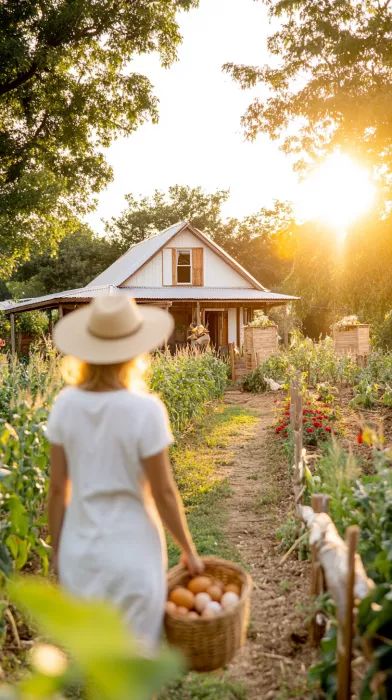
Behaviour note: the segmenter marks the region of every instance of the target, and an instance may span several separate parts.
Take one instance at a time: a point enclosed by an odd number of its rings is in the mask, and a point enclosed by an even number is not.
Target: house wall
[[[138,271],[129,277],[121,286],[148,287],[161,287],[171,282],[171,256],[165,251],[174,247],[179,248],[194,247],[203,248],[204,268],[204,287],[237,288],[251,288],[251,284],[238,273],[227,263],[189,231],[185,231],[180,233],[171,240],[164,252],[160,251],[147,263]],[[162,277],[163,264],[166,268]]]

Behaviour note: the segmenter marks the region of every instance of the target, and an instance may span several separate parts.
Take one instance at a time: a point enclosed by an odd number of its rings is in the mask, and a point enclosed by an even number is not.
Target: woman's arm
[[[51,537],[53,562],[53,568],[57,574],[57,565],[58,549],[70,485],[68,475],[67,461],[64,449],[61,445],[56,445],[52,444],[50,456],[51,462],[48,507],[49,532]]]
[[[173,477],[167,448],[156,455],[142,459],[143,466],[151,487],[152,494],[162,521],[182,550],[182,560],[192,575],[203,572],[204,566],[198,555],[187,524],[182,501]]]

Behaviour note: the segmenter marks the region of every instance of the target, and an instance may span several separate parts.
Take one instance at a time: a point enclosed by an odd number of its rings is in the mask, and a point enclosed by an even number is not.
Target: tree
[[[14,298],[18,298],[48,294],[67,289],[72,289],[83,287],[119,257],[120,253],[119,248],[111,241],[95,236],[87,226],[81,226],[79,231],[63,238],[60,242],[56,254],[52,256],[48,253],[41,255],[35,256],[18,268],[8,286],[11,290]]]
[[[205,193],[201,187],[193,187],[178,185],[173,185],[165,192],[156,190],[151,197],[136,197],[131,193],[126,195],[127,207],[118,218],[113,218],[106,226],[107,233],[114,238],[124,250],[146,238],[174,224],[184,220],[188,220],[199,229],[213,235],[221,225],[221,207],[227,200],[229,195],[228,191],[218,190],[214,193]]]
[[[346,151],[353,152],[361,159],[376,165],[392,176],[392,82],[391,61],[392,3],[388,0],[263,0],[268,7],[271,20],[278,29],[268,38],[268,48],[273,58],[269,65],[259,67],[228,64],[224,67],[245,88],[261,84],[267,91],[266,96],[253,101],[243,119],[247,135],[252,139],[260,131],[282,140],[284,150],[315,159],[327,150],[339,146]]]
[[[147,118],[157,119],[157,102],[148,79],[132,70],[133,55],[155,51],[159,52],[163,65],[169,65],[174,59],[180,38],[176,17],[177,10],[186,10],[197,5],[198,0],[64,0],[7,0],[0,4],[0,236],[0,268],[10,270],[17,260],[26,259],[32,250],[53,247],[64,234],[77,230],[76,216],[84,212],[91,203],[90,195],[99,191],[110,179],[111,172],[101,152],[115,136],[129,133]]]

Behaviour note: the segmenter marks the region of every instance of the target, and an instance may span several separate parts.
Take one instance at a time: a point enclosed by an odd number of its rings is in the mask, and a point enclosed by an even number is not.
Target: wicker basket
[[[167,639],[170,644],[178,648],[186,658],[189,668],[196,671],[210,671],[218,669],[230,662],[234,655],[245,642],[250,610],[250,598],[252,586],[251,577],[240,567],[233,563],[213,557],[204,557],[205,575],[218,579],[226,584],[233,583],[241,587],[240,603],[235,608],[224,612],[212,619],[189,620],[169,614],[165,614],[165,626]],[[190,579],[189,573],[181,564],[171,569],[168,574],[168,587],[169,593],[177,586],[187,585]]]

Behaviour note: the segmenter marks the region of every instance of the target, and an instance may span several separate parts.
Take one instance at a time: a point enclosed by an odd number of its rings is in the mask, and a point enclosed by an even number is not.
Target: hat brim
[[[161,346],[165,343],[170,336],[174,328],[174,319],[168,312],[156,307],[144,305],[137,305],[142,319],[141,327],[133,334],[125,338],[113,339],[105,339],[94,336],[88,331],[88,324],[91,311],[89,305],[64,316],[54,327],[53,339],[56,346],[63,354],[72,355],[91,364],[113,364],[127,361]]]

